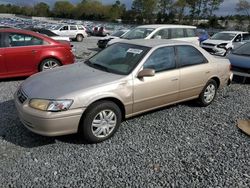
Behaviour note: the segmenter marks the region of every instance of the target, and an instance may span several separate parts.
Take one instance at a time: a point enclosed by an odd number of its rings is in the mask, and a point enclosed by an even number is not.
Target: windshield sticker
[[[127,53],[140,54],[144,51],[140,49],[136,49],[130,48],[127,50]]]

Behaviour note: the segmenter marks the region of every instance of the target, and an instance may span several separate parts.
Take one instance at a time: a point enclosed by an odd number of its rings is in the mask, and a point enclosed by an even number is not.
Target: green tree
[[[66,18],[70,18],[72,15],[74,9],[74,5],[67,1],[58,1],[56,2],[55,2],[53,10],[54,15],[58,17]]]
[[[204,0],[204,6],[203,15],[209,18],[213,17],[214,11],[218,10],[220,6],[224,1],[225,0]]]
[[[174,4],[174,8],[178,18],[179,22],[182,22],[183,20],[184,14],[187,7],[187,0],[177,0]]]
[[[134,0],[132,4],[132,10],[136,12],[137,14],[136,18],[140,20],[142,23],[144,18],[147,22],[152,23],[154,20],[156,13],[156,9],[158,1],[156,0]]]
[[[43,2],[39,3],[34,6],[34,11],[37,17],[38,16],[42,16],[46,17],[50,15],[50,11],[49,7],[50,9],[49,5]]]
[[[236,11],[240,13],[244,13],[248,18],[249,20],[250,18],[250,2],[249,2],[245,0],[239,0],[239,1],[236,5]]]

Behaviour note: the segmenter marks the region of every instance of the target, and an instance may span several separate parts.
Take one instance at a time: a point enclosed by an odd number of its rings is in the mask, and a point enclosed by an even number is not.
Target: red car
[[[71,46],[69,42],[56,41],[46,36],[30,31],[15,29],[1,29],[0,32],[0,78],[6,78],[24,76],[29,76],[40,71],[54,68],[61,65],[72,64],[74,61],[74,56],[71,50]]]

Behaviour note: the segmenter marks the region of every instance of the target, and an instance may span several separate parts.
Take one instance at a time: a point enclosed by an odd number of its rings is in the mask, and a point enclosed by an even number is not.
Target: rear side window
[[[243,34],[243,40],[250,40],[250,34]]]
[[[77,27],[75,26],[70,26],[70,30],[77,30]]]
[[[186,31],[186,36],[189,37],[195,37],[196,36],[195,31],[195,29],[189,28],[185,29]]]
[[[185,36],[184,33],[184,29],[182,28],[172,28],[170,29],[171,33],[171,38],[183,38]]]
[[[80,30],[84,30],[84,27],[80,25],[78,25],[78,29]]]
[[[9,36],[9,47],[26,46],[39,45],[43,45],[44,43],[42,39],[29,35],[16,33],[10,33]]]
[[[177,49],[178,63],[179,67],[184,67],[189,66],[202,64],[207,62],[206,58],[204,57],[200,51],[195,48],[196,47],[185,45],[187,46],[177,46],[176,49]]]
[[[163,48],[156,49],[150,56],[145,63],[143,67],[146,68],[154,69],[157,72],[159,72],[167,70],[173,69],[176,67],[175,62],[175,54],[174,47],[161,47]]]

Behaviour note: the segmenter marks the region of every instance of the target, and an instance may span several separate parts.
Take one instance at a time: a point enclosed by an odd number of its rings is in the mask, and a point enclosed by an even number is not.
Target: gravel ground
[[[114,137],[102,143],[89,145],[84,143],[77,135],[73,135],[53,138],[40,136],[32,133],[22,126],[16,114],[13,101],[13,95],[18,85],[24,80],[9,80],[0,82],[0,187],[111,187],[234,187],[250,187],[250,138],[235,127],[237,119],[250,119],[250,84],[234,84],[219,91],[217,98],[211,105],[205,108],[198,107],[194,102],[187,102],[165,108],[130,119],[124,122]],[[77,48],[76,55],[80,58],[86,58],[97,51],[96,46],[96,38],[86,39],[81,43],[73,43]]]

